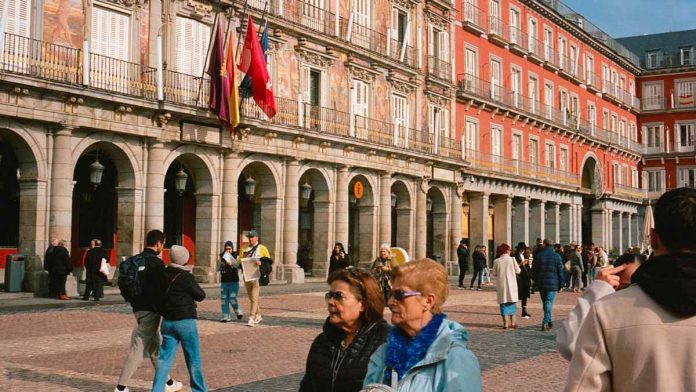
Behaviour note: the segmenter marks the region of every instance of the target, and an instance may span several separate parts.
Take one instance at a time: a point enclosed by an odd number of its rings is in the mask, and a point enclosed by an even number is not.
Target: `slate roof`
[[[620,38],[615,40],[632,52],[640,57],[644,56],[646,52],[654,51],[658,50],[663,53],[678,53],[680,48],[692,46],[696,49],[696,29],[691,30],[644,35],[635,36]]]

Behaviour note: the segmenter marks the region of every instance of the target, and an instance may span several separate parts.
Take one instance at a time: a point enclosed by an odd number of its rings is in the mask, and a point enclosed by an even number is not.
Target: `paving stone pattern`
[[[128,348],[131,330],[135,323],[129,306],[115,298],[101,305],[87,304],[73,308],[48,309],[39,305],[6,307],[10,311],[0,311],[0,346],[4,349],[0,361],[0,391],[70,392],[75,391],[112,391]],[[220,323],[220,304],[213,289],[209,289],[209,298],[199,305],[199,327],[205,376],[209,390],[224,392],[259,391],[296,391],[303,374],[307,352],[311,343],[321,329],[326,313],[323,295],[326,284],[312,284],[303,286],[272,286],[265,289],[260,302],[264,320],[257,328],[246,327],[246,317],[242,322]],[[567,363],[556,353],[553,333],[540,332],[541,305],[538,296],[533,296],[528,310],[535,317],[529,320],[519,319],[520,328],[513,330],[501,330],[499,310],[492,287],[482,291],[452,290],[445,307],[448,317],[461,323],[469,330],[469,346],[479,359],[485,391],[557,391],[562,389],[568,369]],[[149,391],[154,371],[149,361],[144,361],[129,385],[133,392]],[[576,301],[577,294],[563,293],[557,297],[554,316],[557,320],[565,317]],[[180,350],[170,374],[187,385],[188,375]],[[249,305],[244,293],[240,293],[242,309],[247,310]]]

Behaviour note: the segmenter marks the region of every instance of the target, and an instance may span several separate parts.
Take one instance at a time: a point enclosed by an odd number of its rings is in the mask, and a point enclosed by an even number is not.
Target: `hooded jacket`
[[[465,328],[456,322],[444,319],[438,331],[437,336],[422,359],[406,372],[404,376],[398,381],[397,392],[471,392],[482,391],[481,374],[478,360],[471,351],[467,348],[468,334]],[[364,383],[364,386],[383,382],[387,349],[387,345],[383,344],[371,357]]]
[[[696,291],[696,254],[673,254],[653,257],[639,268],[632,276],[633,285],[599,300],[594,304],[580,330],[573,355],[565,391],[666,391],[675,392],[696,390]]]
[[[339,328],[329,323],[327,319],[323,327],[323,331],[314,341],[310,349],[306,364],[306,371],[300,385],[299,392],[317,392],[321,391],[334,392],[356,392],[361,389],[370,357],[375,350],[386,341],[391,327],[386,321],[380,320],[372,324],[363,327],[345,351],[339,365],[335,362],[339,360],[337,351],[345,335]],[[336,363],[337,374],[332,375],[332,366]]]

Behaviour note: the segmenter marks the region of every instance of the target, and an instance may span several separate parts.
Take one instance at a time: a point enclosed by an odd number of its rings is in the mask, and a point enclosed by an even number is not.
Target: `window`
[[[625,119],[622,119],[619,123],[619,132],[620,136],[624,137],[628,136],[626,134],[626,127],[627,123]]]
[[[196,20],[177,16],[176,21],[177,27],[176,44],[177,52],[175,58],[176,70],[181,73],[200,77],[204,70],[207,51],[210,37],[211,27]]]
[[[561,147],[559,150],[559,162],[558,160],[559,167],[558,165],[559,170],[564,171],[564,172],[568,171],[568,151],[567,147]]]
[[[544,60],[549,61],[553,61],[553,31],[547,28],[544,28],[544,35],[543,39],[544,51]]]
[[[537,102],[539,93],[538,90],[538,79],[534,76],[529,76],[528,85],[528,93],[531,103],[531,109],[532,113],[536,113],[538,104]]]
[[[429,71],[441,78],[449,78],[449,66],[445,66],[450,64],[449,53],[449,45],[448,34],[433,27],[431,27],[430,34],[430,38],[428,41],[428,53],[430,57],[437,60],[431,65],[429,64]]]
[[[566,40],[563,36],[559,36],[558,41],[559,42],[558,49],[558,63],[561,68],[566,68],[567,64],[566,63]]]
[[[679,187],[687,187],[696,188],[696,168],[691,167],[689,168],[679,168]]]
[[[302,78],[301,82],[303,102],[306,104],[305,109],[305,117],[306,125],[312,129],[316,129],[322,126],[321,110],[322,86],[322,71],[308,66],[302,66]]]
[[[402,50],[405,45],[410,45],[410,27],[408,13],[400,8],[394,7],[392,9],[392,24],[390,49],[392,56],[402,61],[406,60],[411,61],[414,59],[407,59],[408,54],[404,52],[404,60],[401,60]]]
[[[478,123],[475,119],[467,118],[466,122],[465,137],[465,146],[468,151],[478,151]]]
[[[96,55],[124,61],[129,61],[129,15],[102,7],[94,6],[92,10],[91,52]],[[98,57],[93,59],[93,69],[90,75],[90,84],[97,88],[129,94],[134,86],[131,80],[134,70],[122,64],[117,64],[113,61]]]
[[[648,185],[648,191],[654,192],[663,191],[665,188],[665,174],[664,170],[656,170],[652,171],[646,171],[647,175]]]
[[[354,116],[351,117],[351,121],[355,121],[355,126],[356,136],[365,139],[368,137],[367,123],[366,125],[369,110],[369,98],[370,90],[369,86],[366,82],[359,80],[353,80],[353,96],[352,103]]]
[[[614,114],[611,115],[611,119],[610,128],[611,132],[616,132],[617,130],[617,116]]]
[[[643,109],[648,110],[658,110],[663,108],[663,86],[661,82],[659,83],[643,83]]]
[[[644,140],[648,147],[659,147],[662,145],[663,131],[663,125],[652,125],[645,127],[645,132],[646,140]]]
[[[533,53],[538,54],[538,25],[536,20],[532,18],[529,18],[527,24],[528,46]]]
[[[676,81],[676,93],[677,91],[676,107],[693,107],[695,102],[694,99],[694,88],[695,80],[688,80],[684,81]]]
[[[614,162],[612,165],[613,181],[614,184],[621,184],[621,171],[620,166],[618,163]]]
[[[409,119],[409,108],[407,98],[401,95],[393,94],[392,97],[392,119],[394,126],[394,145],[405,145],[408,137]]]
[[[489,2],[490,30],[491,33],[499,35],[502,35],[502,21],[500,15],[500,3],[496,0],[490,0]]]
[[[553,115],[553,110],[554,106],[553,99],[554,101],[553,86],[549,83],[545,83],[544,88],[544,102],[546,111],[546,115],[547,119],[551,119]]]
[[[512,136],[512,159],[515,160],[520,160],[523,155],[522,146],[522,135],[518,133],[514,133]]]
[[[588,121],[590,124],[590,131],[593,132],[596,124],[596,108],[593,103],[588,103]]]
[[[659,66],[658,61],[659,55],[659,51],[652,51],[646,53],[646,68],[655,68]]]
[[[530,138],[529,149],[528,154],[529,152],[529,162],[533,164],[538,164],[538,140]]]
[[[520,19],[520,11],[515,8],[510,8],[509,13],[510,35],[510,39],[511,43],[520,45],[521,39],[520,32],[521,34]]]
[[[491,147],[490,152],[492,156],[492,159],[497,160],[501,158],[503,154],[502,149],[502,133],[503,133],[502,129],[495,126],[491,128]]]
[[[625,185],[630,185],[629,182],[629,173],[628,166],[624,164],[624,165],[621,166],[621,172],[622,184]]]
[[[611,74],[609,69],[606,64],[602,64],[602,93],[608,93],[611,91],[610,82]]]
[[[17,35],[23,37],[30,37],[31,4],[32,2],[28,0],[4,0],[9,1],[7,27],[6,33]],[[72,42],[68,41],[66,42],[54,42],[60,44],[66,44],[70,46],[74,46]],[[64,37],[68,40],[72,37]],[[6,39],[5,44],[9,43]]]
[[[593,57],[588,55],[585,62],[586,82],[587,84],[596,86],[596,82],[594,79],[594,61]]]
[[[639,188],[639,181],[638,183],[639,174],[637,169],[632,169],[631,172],[631,186],[635,188]]]
[[[689,151],[693,150],[694,140],[694,123],[678,124],[677,143],[678,147],[680,151]]]
[[[323,0],[306,0],[302,2],[301,11],[302,9],[301,22],[302,24],[312,29],[319,30],[321,31],[325,15],[323,11]],[[263,4],[265,9],[266,4]]]
[[[521,69],[514,67],[516,68],[512,68],[511,73],[510,81],[513,101],[514,106],[518,107],[521,103],[522,99],[522,89],[521,85],[522,79],[522,73]]]
[[[372,37],[369,30],[371,26],[371,15],[370,8],[371,0],[356,0],[352,3],[353,21],[354,23],[352,27],[351,37],[351,41],[357,45],[367,48],[370,48]],[[322,28],[318,26],[320,30]]]
[[[693,58],[693,48],[689,46],[690,47],[684,47],[680,48],[680,55],[681,65],[690,65],[694,63]]]
[[[609,122],[609,112],[607,109],[603,109],[602,116],[602,127],[604,130],[608,130],[610,129]]]
[[[436,135],[435,137],[439,140],[442,137],[449,138],[449,129],[448,125],[449,121],[448,110],[434,105],[429,105],[428,115],[428,119],[429,129],[430,133]]]
[[[472,90],[472,91],[476,89],[476,81],[478,65],[477,52],[470,48],[465,48],[465,60],[466,74],[465,79],[466,83],[465,88]]]
[[[570,70],[573,76],[580,76],[582,75],[578,75],[578,60],[579,52],[577,47],[572,45],[570,47]]]
[[[502,88],[502,66],[500,61],[491,58],[490,63],[490,72],[491,94],[491,99],[498,99],[502,98],[503,93]]]
[[[477,19],[478,14],[477,9],[475,4],[477,0],[464,0],[463,6],[464,8],[464,21],[471,23],[478,24],[479,22]]]
[[[555,147],[553,143],[545,143],[545,166],[551,168],[555,168]]]
[[[559,107],[563,117],[562,116],[564,125],[568,125],[569,118],[568,101],[568,95],[567,91],[563,90],[559,90]]]

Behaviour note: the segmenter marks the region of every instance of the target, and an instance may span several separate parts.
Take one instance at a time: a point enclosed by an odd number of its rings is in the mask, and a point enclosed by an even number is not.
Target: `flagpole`
[[[235,53],[236,58],[239,54],[239,46],[241,42],[241,37],[242,29],[240,29],[238,33],[237,45],[237,49]],[[264,20],[266,17],[269,2],[267,1],[266,0],[264,7],[264,8],[261,19]],[[247,14],[248,2],[248,0],[245,3],[245,8],[244,6],[243,14]],[[259,25],[257,32],[257,37],[258,39],[258,35],[261,31],[261,25]],[[235,60],[238,61],[238,58]]]
[[[220,13],[218,8],[212,28],[210,37],[208,50],[207,50],[202,72],[200,79],[199,87],[196,98],[196,107],[199,104],[202,87],[205,80],[205,74],[207,70],[208,61],[213,48],[212,49],[213,39],[214,35],[215,37],[217,24],[219,23],[219,19]]]

